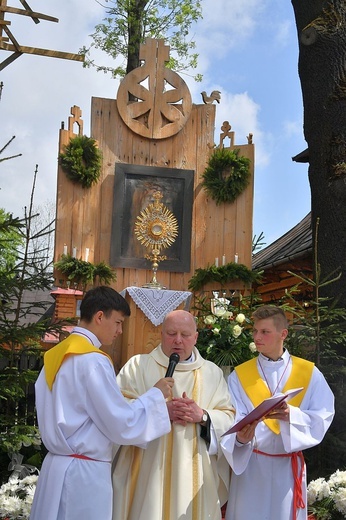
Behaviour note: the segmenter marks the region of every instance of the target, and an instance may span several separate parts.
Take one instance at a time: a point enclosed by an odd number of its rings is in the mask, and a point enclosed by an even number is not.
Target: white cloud
[[[242,46],[253,34],[260,15],[264,8],[265,2],[260,2],[257,0],[249,0],[245,3],[244,0],[205,0],[202,2],[203,14],[203,20],[198,22],[198,30],[196,33],[195,38],[199,55],[199,67],[202,74],[210,67],[226,55],[231,53],[233,48]]]
[[[189,86],[194,103],[202,103],[200,91],[221,90],[221,102],[216,111],[215,141],[218,145],[221,124],[228,119],[236,135],[236,143],[242,144],[247,142],[246,136],[252,132],[256,153],[256,181],[258,188],[254,206],[261,204],[261,211],[254,210],[258,220],[268,213],[262,207],[263,197],[274,199],[270,168],[277,181],[286,187],[290,174],[283,166],[282,153],[287,156],[291,168],[291,149],[299,149],[300,143],[296,144],[299,136],[301,99],[297,99],[297,114],[282,115],[263,86],[265,78],[249,86],[254,66],[261,71],[261,63],[268,65],[270,51],[275,45],[290,48],[288,42],[293,30],[293,15],[291,6],[280,0],[202,0],[204,19],[194,28],[199,56],[198,72],[204,74],[203,84],[196,84],[188,76],[182,75]],[[9,161],[0,162],[0,206],[20,217],[23,206],[28,205],[35,164],[39,166],[35,197],[36,205],[55,199],[59,129],[62,121],[66,124],[73,104],[82,108],[85,134],[90,135],[90,106],[92,97],[116,98],[118,83],[109,76],[91,69],[83,69],[81,63],[31,55],[23,55],[0,72],[0,79],[4,84],[0,108],[1,131],[0,136],[0,150],[12,135],[18,136],[0,157],[22,153],[22,157]],[[34,10],[59,18],[59,23],[43,21],[35,25],[31,19],[14,15],[5,15],[12,22],[11,29],[19,42],[24,45],[76,53],[82,46],[91,44],[89,36],[105,16],[104,7],[95,0],[32,0],[28,2]],[[285,60],[281,60],[270,81],[287,74]],[[103,63],[109,63],[109,58],[104,54],[97,53]],[[23,7],[18,0],[10,0],[13,7]],[[0,50],[0,62],[9,54]],[[297,180],[293,190],[302,192]],[[277,223],[272,220],[266,225],[276,227]],[[285,98],[286,93],[280,90],[280,97]],[[293,87],[287,82],[290,94]],[[260,229],[270,233],[259,223]],[[289,142],[294,138],[294,148]],[[289,209],[294,215],[295,207]],[[267,75],[270,67],[265,67]]]
[[[285,120],[287,121],[283,121],[283,126],[284,136],[289,138],[293,136],[298,136],[302,135],[302,121],[300,120],[290,120],[292,121]]]
[[[270,160],[270,146],[269,148],[270,135],[266,135],[261,128],[260,117],[259,119],[261,108],[246,92],[237,94],[233,94],[224,90],[219,86],[213,86],[212,90],[221,90],[221,99],[220,103],[216,108],[215,135],[215,144],[219,145],[221,128],[225,120],[229,122],[235,134],[235,144],[246,144],[248,135],[253,133],[253,141],[255,145],[256,161],[256,167],[263,167],[267,166]],[[230,146],[226,138],[223,145]]]
[[[287,46],[290,42],[291,36],[293,29],[293,23],[289,20],[284,20],[283,22],[276,25],[274,35],[275,41],[278,45],[283,46]]]

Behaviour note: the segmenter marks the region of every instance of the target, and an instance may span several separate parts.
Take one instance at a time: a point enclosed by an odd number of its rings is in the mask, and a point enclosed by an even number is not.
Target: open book
[[[240,430],[245,426],[257,420],[260,420],[270,413],[270,412],[286,399],[287,401],[302,391],[303,387],[292,389],[284,393],[278,393],[273,396],[268,398],[264,400],[255,408],[251,412],[236,423],[227,431],[222,435],[222,437],[229,434],[234,433]]]

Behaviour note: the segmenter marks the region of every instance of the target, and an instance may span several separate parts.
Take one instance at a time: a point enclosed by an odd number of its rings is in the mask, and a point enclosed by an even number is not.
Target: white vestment
[[[223,456],[218,442],[215,442],[215,454],[209,453],[205,440],[200,436],[201,428],[199,424],[189,423],[185,426],[173,423],[171,432],[149,443],[145,449],[134,446],[122,446],[117,456],[113,478],[114,495],[113,520],[221,520],[220,507],[227,499],[230,471],[227,462]],[[233,424],[234,414],[226,382],[220,368],[201,357],[194,347],[195,360],[190,363],[178,363],[173,376],[174,380],[173,397],[181,397],[184,392],[209,414],[211,421],[213,434],[217,440]],[[145,392],[157,378],[164,378],[169,360],[159,346],[149,354],[137,355],[130,359],[118,374],[118,383],[125,397],[135,399]]]
[[[253,448],[269,454],[281,454],[297,452],[315,446],[321,442],[334,417],[334,397],[322,373],[314,366],[309,385],[299,408],[290,405],[290,422],[280,421],[280,434],[275,434],[262,421],[257,425],[253,442],[242,446],[235,441],[236,434],[225,436],[221,442],[221,446],[232,469],[231,483],[226,515],[226,520],[293,520],[293,477],[290,457],[272,457],[254,453]],[[275,362],[269,360],[260,353],[257,362],[259,373],[263,379],[262,370],[258,364],[259,359],[271,391],[281,392],[291,372],[292,361],[286,349],[281,360]],[[229,375],[229,387],[236,409],[236,422],[255,408],[244,390],[235,371]],[[307,519],[307,508],[297,509],[297,520]],[[304,464],[303,485],[303,499],[306,506],[306,473]]]
[[[111,473],[112,447],[114,442],[124,444],[146,442],[170,431],[170,421],[163,394],[159,389],[153,388],[131,405],[124,399],[117,384],[113,366],[107,357],[98,353],[89,353],[80,355],[69,355],[61,365],[51,391],[47,384],[43,367],[35,386],[38,421],[43,443],[49,452],[45,458],[39,477],[29,520],[112,520],[112,496]],[[100,346],[96,336],[83,329],[88,338],[92,336],[94,345]],[[85,460],[70,456],[74,454],[83,455],[96,460]]]

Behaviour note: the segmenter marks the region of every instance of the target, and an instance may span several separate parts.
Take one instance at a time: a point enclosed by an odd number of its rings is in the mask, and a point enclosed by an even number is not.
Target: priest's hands
[[[170,398],[172,395],[172,388],[174,384],[174,379],[171,377],[166,377],[161,379],[153,386],[159,389],[163,394],[166,399]]]
[[[174,398],[170,401],[167,404],[169,415],[172,422],[186,426],[187,423],[198,423],[201,421],[203,414],[203,409],[198,406],[196,402],[192,399],[188,398],[186,392],[183,393],[181,398]]]

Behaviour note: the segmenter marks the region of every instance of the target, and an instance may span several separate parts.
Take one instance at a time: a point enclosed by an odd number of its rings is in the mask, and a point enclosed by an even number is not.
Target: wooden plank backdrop
[[[114,181],[117,170],[117,163],[124,163],[149,166],[189,169],[195,170],[191,250],[191,270],[187,273],[166,272],[158,270],[157,280],[169,289],[181,291],[188,290],[188,283],[197,268],[205,268],[218,258],[221,266],[224,254],[227,262],[233,261],[237,253],[240,262],[251,269],[254,167],[254,146],[252,142],[245,144],[236,144],[233,138],[230,147],[240,149],[240,154],[251,159],[251,181],[248,187],[234,203],[217,206],[214,200],[207,196],[201,185],[202,175],[214,146],[215,104],[193,104],[190,116],[181,130],[173,136],[162,139],[150,139],[137,134],[128,127],[120,116],[116,100],[93,97],[91,105],[91,135],[97,142],[103,156],[101,177],[98,183],[89,189],[83,189],[80,185],[72,183],[58,164],[56,229],[54,262],[59,259],[66,243],[68,252],[72,255],[73,247],[77,248],[77,257],[85,260],[85,249],[89,248],[89,261],[96,263],[103,261],[110,265],[110,254]],[[153,327],[138,308],[132,304],[131,326],[125,326],[122,343],[121,364],[131,355],[151,348],[159,342],[160,328]],[[118,292],[132,285],[141,286],[152,279],[151,270],[116,268],[117,281],[113,285]],[[73,106],[71,123],[67,130],[61,128],[59,138],[59,152],[63,151],[64,147],[75,134],[76,122],[81,135],[83,127],[80,108]],[[244,288],[242,284],[231,283],[228,288]],[[133,236],[133,240],[137,240],[132,229],[123,229]],[[56,284],[59,285],[60,276],[56,272]],[[214,288],[211,284],[203,290],[210,291]]]

